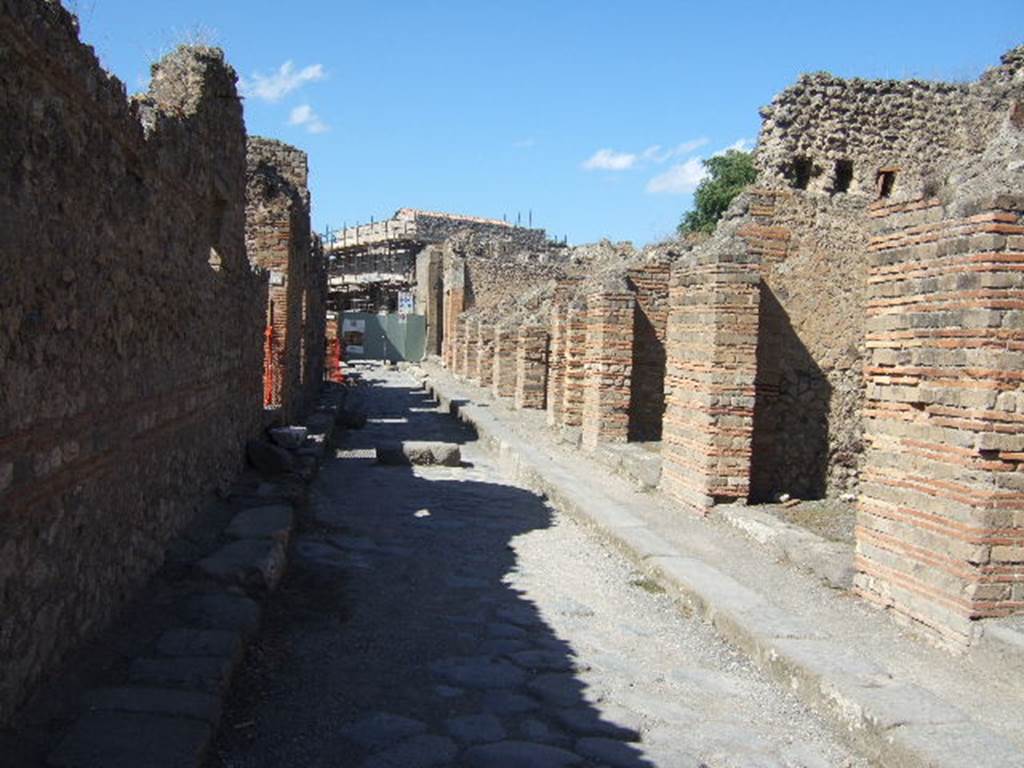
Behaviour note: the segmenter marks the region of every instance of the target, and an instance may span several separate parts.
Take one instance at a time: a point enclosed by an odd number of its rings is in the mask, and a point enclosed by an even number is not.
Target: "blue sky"
[[[533,214],[533,223],[577,243],[607,237],[645,243],[670,233],[690,203],[703,156],[757,137],[758,109],[804,71],[825,70],[845,76],[972,80],[1010,47],[1024,43],[1024,17],[1019,0],[843,2],[829,0],[765,3],[664,0],[493,3],[482,0],[361,2],[230,0],[65,0],[81,17],[84,40],[95,46],[104,64],[134,91],[145,89],[149,63],[178,42],[198,38],[222,46],[244,81],[249,133],[279,138],[309,151],[316,229],[383,218],[406,206],[498,217]]]

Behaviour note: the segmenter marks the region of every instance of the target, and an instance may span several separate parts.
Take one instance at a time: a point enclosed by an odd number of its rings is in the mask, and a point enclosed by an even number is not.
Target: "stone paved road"
[[[308,520],[294,544],[292,568],[272,603],[265,628],[230,702],[211,766],[225,768],[260,766],[355,766],[371,768],[607,766],[667,768],[789,766],[831,768],[867,765],[843,748],[820,721],[721,642],[707,625],[685,616],[668,596],[572,520],[559,516],[536,495],[504,482],[493,460],[453,418],[440,414],[404,374],[372,369],[357,397],[371,420],[365,429],[347,433],[337,459],[326,464],[316,484]],[[462,443],[464,467],[412,469],[377,465],[371,457],[375,444],[394,439],[439,439]]]

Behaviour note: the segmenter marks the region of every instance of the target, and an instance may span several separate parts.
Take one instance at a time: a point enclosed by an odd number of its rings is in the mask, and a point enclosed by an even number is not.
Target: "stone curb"
[[[288,544],[295,527],[294,501],[299,493],[294,481],[276,479],[233,494],[240,508],[223,531],[224,546],[195,563],[190,577],[211,586],[186,596],[176,607],[183,626],[167,629],[156,639],[150,654],[133,659],[125,682],[88,691],[83,697],[80,714],[46,758],[51,768],[185,768],[202,766],[217,731],[223,706],[247,645],[259,631],[262,603],[279,583],[287,564]],[[295,443],[287,447],[304,486],[313,480],[327,452],[345,392],[331,387],[322,398],[315,413],[308,417],[301,445],[294,436],[299,430],[286,433]]]
[[[547,497],[556,508],[593,528],[667,588],[683,597],[692,609],[782,685],[793,691],[803,702],[827,718],[852,747],[877,764],[894,768],[958,768],[967,764],[979,768],[1024,765],[1024,754],[1004,737],[971,720],[965,713],[919,686],[899,681],[893,674],[870,661],[852,655],[840,638],[830,637],[802,618],[777,609],[769,598],[737,582],[726,573],[698,559],[683,555],[649,528],[623,504],[591,486],[580,487],[560,464],[502,427],[492,408],[478,408],[441,374],[427,373],[423,384],[449,413],[475,428],[481,441],[494,452],[516,481]]]

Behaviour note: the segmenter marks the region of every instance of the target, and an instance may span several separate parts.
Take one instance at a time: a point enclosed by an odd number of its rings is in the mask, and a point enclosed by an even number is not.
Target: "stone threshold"
[[[885,651],[869,658],[847,643],[835,627],[780,608],[774,594],[744,584],[720,568],[713,558],[686,553],[652,529],[636,511],[636,504],[661,495],[610,491],[611,481],[602,485],[577,476],[579,467],[564,447],[538,445],[503,422],[499,408],[474,403],[464,387],[445,370],[429,362],[422,365],[424,385],[452,414],[475,428],[482,443],[492,450],[515,481],[547,497],[556,508],[590,526],[669,590],[774,679],[831,722],[850,746],[881,765],[902,768],[951,768],[968,765],[980,768],[1024,765],[1024,750],[1004,733],[993,730],[938,693],[887,667]],[[714,553],[713,530],[696,547]],[[958,660],[949,657],[943,666],[953,671]]]

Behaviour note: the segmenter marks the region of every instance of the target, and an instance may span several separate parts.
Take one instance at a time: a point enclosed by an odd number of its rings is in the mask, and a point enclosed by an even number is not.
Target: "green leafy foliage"
[[[745,187],[754,182],[756,175],[752,153],[735,150],[729,150],[722,154],[711,157],[702,162],[709,173],[694,192],[694,208],[685,214],[678,228],[679,232],[684,235],[697,232],[710,233],[731,202]]]

